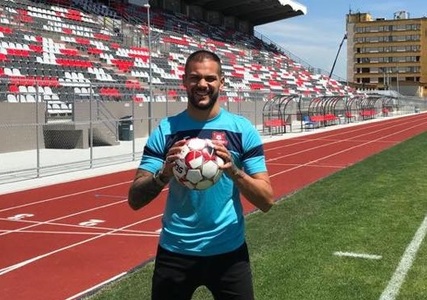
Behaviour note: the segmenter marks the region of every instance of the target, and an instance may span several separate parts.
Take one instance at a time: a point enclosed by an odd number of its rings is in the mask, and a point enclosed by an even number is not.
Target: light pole
[[[400,93],[399,80],[399,67],[400,66],[396,65],[396,88],[398,93]]]
[[[149,77],[148,81],[149,85],[149,98],[150,96],[149,105],[149,132],[151,132],[153,128],[153,106],[152,101],[153,103],[152,82],[152,48],[151,35],[150,4],[147,2],[144,6],[147,10],[147,17],[148,35],[148,39],[149,59]]]

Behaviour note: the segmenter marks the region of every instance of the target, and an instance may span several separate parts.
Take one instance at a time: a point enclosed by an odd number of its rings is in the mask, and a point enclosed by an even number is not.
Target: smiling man
[[[177,115],[165,118],[150,135],[145,146],[141,162],[129,191],[128,201],[133,210],[138,210],[152,201],[169,182],[169,187],[166,206],[162,221],[163,226],[160,237],[152,283],[152,300],[190,300],[195,290],[200,286],[205,285],[217,300],[230,299],[249,300],[254,299],[251,270],[248,250],[245,240],[244,217],[240,194],[262,211],[267,212],[274,203],[273,192],[266,167],[263,146],[259,133],[247,119],[229,112],[221,108],[218,99],[219,95],[224,83],[220,58],[214,53],[204,50],[200,50],[193,53],[187,58],[183,83],[187,91],[188,99],[187,109]],[[216,154],[224,160],[223,173],[218,182],[206,190],[192,190],[181,185],[173,176],[173,169],[186,139],[195,137],[212,140],[215,146]]]

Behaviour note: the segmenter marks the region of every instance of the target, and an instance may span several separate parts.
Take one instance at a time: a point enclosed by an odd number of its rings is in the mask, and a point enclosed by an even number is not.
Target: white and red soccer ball
[[[203,190],[208,188],[215,184],[219,179],[224,171],[218,167],[223,165],[224,161],[220,157],[216,155],[214,147],[211,140],[208,139],[192,138],[187,140],[187,142],[183,147],[180,158],[175,161],[175,165],[173,168],[174,175],[177,181],[188,188],[198,190]]]

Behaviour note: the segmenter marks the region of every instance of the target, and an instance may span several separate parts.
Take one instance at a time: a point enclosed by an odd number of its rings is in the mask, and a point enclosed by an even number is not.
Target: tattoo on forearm
[[[131,200],[135,206],[142,207],[149,203],[160,193],[163,188],[163,187],[157,184],[152,180],[147,181],[149,182],[142,182],[133,187],[133,195],[131,198]]]

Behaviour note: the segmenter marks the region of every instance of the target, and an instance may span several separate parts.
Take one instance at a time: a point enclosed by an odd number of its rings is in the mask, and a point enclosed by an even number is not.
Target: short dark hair
[[[205,59],[210,59],[218,63],[219,69],[219,74],[222,75],[222,65],[221,60],[218,55],[210,51],[201,49],[203,50],[198,50],[189,55],[186,61],[185,68],[185,74],[188,74],[188,67],[191,62],[195,61],[200,62],[204,60]]]

